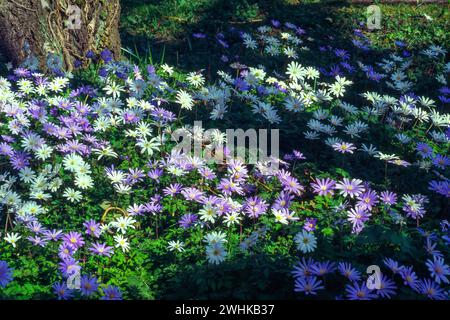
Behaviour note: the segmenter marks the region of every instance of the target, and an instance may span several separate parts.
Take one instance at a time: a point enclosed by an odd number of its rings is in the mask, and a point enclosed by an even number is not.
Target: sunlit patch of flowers
[[[14,284],[14,270],[20,270],[22,264],[9,257],[44,255],[53,266],[51,277],[51,294],[58,299],[85,298],[118,299],[129,298],[124,273],[136,263],[148,263],[141,255],[149,241],[175,263],[188,260],[217,269],[237,258],[257,255],[265,250],[275,255],[283,253],[295,260],[293,291],[304,295],[359,300],[390,298],[405,290],[411,295],[433,299],[448,299],[450,269],[447,265],[450,223],[437,210],[447,210],[450,193],[448,174],[450,162],[448,155],[450,116],[441,107],[448,104],[447,78],[450,68],[444,61],[445,49],[435,45],[419,53],[420,58],[436,66],[434,81],[443,85],[437,98],[415,95],[411,91],[416,84],[409,73],[417,56],[402,57],[392,54],[372,66],[359,62],[353,65],[348,50],[325,48],[321,51],[333,54],[339,61],[339,65],[328,67],[307,66],[301,63],[301,51],[307,51],[305,30],[291,23],[259,27],[255,34],[241,33],[242,47],[272,57],[284,56],[287,62],[280,70],[234,62],[219,72],[217,82],[209,82],[201,72],[180,73],[168,64],[144,67],[113,61],[106,49],[101,55],[102,63],[92,67],[98,72],[97,83],[77,85],[70,74],[45,75],[26,68],[16,68],[8,78],[0,78],[0,221],[4,222],[5,231],[1,233],[1,250],[12,255],[0,255],[0,289]],[[182,115],[197,117],[198,109],[205,110],[211,123],[224,121],[230,113],[250,112],[253,121],[268,126],[282,126],[295,116],[305,129],[295,133],[313,145],[321,145],[345,166],[347,160],[364,158],[366,170],[354,178],[341,168],[317,169],[332,158],[325,158],[317,161],[297,150],[284,154],[282,159],[271,157],[251,165],[231,154],[225,144],[228,135],[217,129],[205,133],[203,129],[183,122]],[[390,258],[372,262],[384,265],[378,289],[369,288],[362,259],[345,254],[358,247],[377,252],[377,236],[391,243],[390,254],[381,251],[377,256],[394,256],[396,251],[406,250],[421,259],[407,264]],[[419,174],[432,172],[435,178],[428,181],[424,194],[399,192],[389,173],[394,167],[399,176],[412,168]],[[207,150],[221,153],[226,160],[221,164],[176,149],[176,133],[180,131]],[[352,75],[358,69],[372,84],[385,84],[388,93],[372,91],[356,92],[363,102],[359,106],[345,100],[356,83]],[[373,161],[383,166],[383,183],[370,181],[367,174]],[[362,51],[371,46],[363,35],[356,33],[353,44]],[[75,275],[80,275],[80,285],[75,289],[67,282]],[[223,48],[228,48],[225,38],[219,36],[218,41]],[[387,136],[375,136],[380,127]]]

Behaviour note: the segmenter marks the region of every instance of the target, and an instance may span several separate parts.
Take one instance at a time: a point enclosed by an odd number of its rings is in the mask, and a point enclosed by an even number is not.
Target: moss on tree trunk
[[[106,48],[110,49],[118,59],[120,55],[120,42],[119,29],[120,7],[119,0],[0,0],[0,50],[9,59],[16,64],[32,60],[37,61],[42,69],[47,69],[47,60],[50,52],[53,56],[59,56],[61,61],[68,70],[72,70],[76,59],[87,64],[86,53],[91,50],[97,53]]]

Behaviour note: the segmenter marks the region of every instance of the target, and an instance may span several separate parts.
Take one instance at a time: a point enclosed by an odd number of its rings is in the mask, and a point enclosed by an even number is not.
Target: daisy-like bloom
[[[379,289],[377,289],[376,293],[381,297],[390,299],[392,295],[395,295],[396,293],[395,291],[397,288],[394,281],[390,279],[384,275],[381,275],[380,280],[380,284]]]
[[[316,238],[313,233],[308,232],[305,230],[300,231],[302,232],[297,233],[295,237],[294,236],[294,241],[297,245],[297,249],[301,251],[303,253],[313,252],[317,246],[317,242]]]
[[[204,236],[206,237],[202,240],[210,246],[216,244],[223,244],[227,242],[226,235],[226,234],[220,231],[213,231]]]
[[[179,90],[176,97],[176,103],[180,104],[182,109],[192,110],[193,104],[194,106],[194,101],[191,95],[187,92],[183,90]]]
[[[418,194],[419,195],[405,195],[401,198],[404,202],[402,209],[405,211],[407,216],[412,218],[413,219],[418,219],[423,217],[423,216],[426,212],[423,206],[428,200],[427,199],[427,198],[422,195]]]
[[[243,194],[243,190],[241,186],[231,178],[222,178],[217,188],[220,191],[225,195],[230,195],[234,193],[240,194],[242,195]]]
[[[444,156],[439,154],[435,156],[432,161],[435,166],[441,169],[445,169],[448,166],[450,166],[450,158],[449,158],[446,156]]]
[[[317,223],[317,219],[315,218],[306,218],[303,227],[303,229],[309,232],[315,231]]]
[[[58,256],[63,260],[68,258],[71,257],[76,250],[74,247],[67,243],[63,242],[59,247]]]
[[[178,222],[178,223],[181,227],[186,229],[192,226],[198,219],[198,215],[189,213],[184,215],[183,215]]]
[[[122,294],[118,287],[110,285],[102,289],[103,293],[103,295],[101,298],[101,300],[122,300]]]
[[[344,179],[336,184],[336,189],[340,189],[340,194],[346,197],[348,196],[351,198],[355,198],[353,197],[358,196],[366,190],[362,184],[362,180],[356,179],[354,179],[350,180],[346,178],[342,178]]]
[[[161,169],[153,169],[149,171],[147,175],[153,180],[156,180],[154,181],[159,182],[159,178],[163,175],[163,170]]]
[[[68,288],[65,282],[61,282],[59,283],[55,283],[52,287],[59,300],[68,300],[72,298],[73,298],[74,292],[74,291]]]
[[[224,261],[227,254],[227,253],[222,244],[220,243],[216,243],[214,244],[208,245],[206,248],[206,252],[207,258],[209,263],[216,264],[218,264]]]
[[[125,234],[127,229],[130,228],[135,229],[135,226],[133,225],[136,221],[136,220],[129,216],[124,217],[122,216],[118,218],[110,224],[123,234]]]
[[[361,276],[360,272],[353,268],[351,264],[343,262],[338,264],[338,271],[349,280],[353,282],[358,281],[360,280]]]
[[[0,144],[0,155],[3,155],[8,157],[12,157],[14,154],[14,149],[7,143],[3,142],[1,143]]]
[[[361,284],[356,283],[358,282],[353,282],[353,284],[347,284],[346,287],[346,295],[349,300],[367,300],[376,299],[377,295],[373,293],[372,294],[372,290],[368,289],[364,280]]]
[[[82,194],[81,192],[71,188],[66,188],[66,189],[63,194],[63,197],[73,203],[79,202],[82,198]]]
[[[280,181],[283,186],[283,190],[289,193],[291,193],[297,195],[301,195],[301,194],[304,190],[304,188],[298,181],[295,177],[288,176],[283,178],[279,178]]]
[[[418,282],[418,278],[416,274],[413,270],[413,268],[412,266],[408,267],[404,266],[400,272],[400,274],[401,276],[404,281],[404,284],[410,286],[412,289],[417,291],[418,287],[417,288]]]
[[[395,193],[388,191],[384,191],[380,193],[380,195],[379,199],[386,205],[392,205],[396,204],[397,200],[397,196]]]
[[[199,214],[200,218],[202,221],[214,223],[218,215],[216,208],[211,205],[206,205],[199,211],[198,216]]]
[[[77,174],[75,180],[75,185],[81,189],[88,189],[93,187],[94,186],[92,178],[88,175],[82,174]]]
[[[326,261],[322,262],[318,262],[311,268],[312,270],[313,275],[318,276],[325,276],[326,274],[333,273],[336,269],[335,263],[330,261]]]
[[[136,204],[133,204],[127,208],[127,213],[131,216],[138,216],[143,215],[143,214],[145,210],[145,206],[141,204],[140,205]]]
[[[185,198],[186,200],[191,201],[195,201],[200,202],[202,197],[204,194],[204,192],[196,188],[192,187],[190,188],[184,188],[181,192],[181,193]]]
[[[0,288],[3,288],[10,283],[13,279],[13,269],[11,269],[8,265],[6,261],[0,261]]]
[[[173,197],[176,194],[180,193],[180,192],[182,189],[182,185],[177,183],[173,184],[171,184],[167,187],[163,189],[163,193],[164,195]]]
[[[288,75],[291,80],[295,81],[304,79],[304,78],[306,74],[306,69],[296,62],[294,61],[292,61],[288,66],[286,74]]]
[[[16,246],[16,244],[19,239],[21,239],[21,236],[17,233],[7,233],[5,237],[4,236],[4,240],[12,245],[14,249]]]
[[[161,123],[163,123],[172,122],[176,120],[176,118],[175,114],[169,111],[162,108],[154,108],[151,112],[151,116],[157,121]]]
[[[124,87],[112,81],[109,84],[103,88],[107,95],[111,95],[114,98],[119,98],[121,94],[124,90]]]
[[[294,200],[295,196],[284,191],[281,191],[279,195],[272,206],[273,209],[279,210],[283,209],[287,209],[290,207],[291,203]]]
[[[301,153],[301,152],[297,150],[293,150],[293,155],[296,160],[303,160],[307,158]]]
[[[142,170],[138,169],[134,169],[130,168],[129,171],[129,173],[127,175],[126,182],[130,184],[135,184],[143,181],[143,179],[145,176],[144,172]]]
[[[215,177],[216,179],[216,175],[210,168],[206,167],[203,167],[198,169],[199,174],[205,179],[208,180],[213,180]]]
[[[254,197],[247,198],[247,199],[244,206],[244,210],[248,215],[249,217],[253,218],[257,218],[261,215],[265,213],[268,207],[267,203],[259,197],[256,196]]]
[[[312,184],[311,182],[311,187],[313,188],[313,192],[318,194],[322,196],[333,195],[336,182],[333,180],[329,178],[323,179],[316,178]]]
[[[172,75],[174,71],[173,67],[172,67],[167,64],[163,64],[162,66],[161,64],[161,69],[165,72],[170,75]]]
[[[226,213],[224,219],[224,221],[227,227],[230,227],[236,224],[239,224],[242,219],[238,212],[233,212],[229,213]]]
[[[421,142],[417,144],[416,149],[419,154],[422,158],[431,158],[433,155],[433,151],[432,147],[425,143],[421,143]]]
[[[53,241],[56,241],[60,239],[62,235],[62,230],[58,230],[55,229],[51,230],[44,230],[43,235],[45,239]]]
[[[87,297],[95,295],[97,293],[99,284],[97,278],[93,276],[91,277],[86,275],[82,275],[80,279],[80,290],[82,295]]]
[[[68,244],[72,246],[76,249],[77,249],[83,246],[84,244],[85,243],[83,238],[80,233],[72,231],[63,236],[63,241]]]
[[[302,261],[297,262],[292,273],[295,277],[308,277],[312,276],[312,268],[316,263],[312,258],[308,258],[306,261],[304,257],[303,256]]]
[[[33,245],[38,246],[45,247],[48,241],[47,239],[37,236],[31,237],[31,236],[27,238]]]
[[[168,249],[171,251],[176,251],[181,252],[185,251],[184,247],[184,243],[177,240],[175,241],[174,242],[173,240],[168,242]]]
[[[448,296],[448,292],[447,294],[442,288],[440,288],[438,284],[434,282],[430,279],[425,279],[423,280],[419,280],[418,285],[417,283],[418,292],[422,294],[427,296],[429,299],[438,300],[446,300]]]
[[[398,262],[390,258],[385,258],[383,261],[386,267],[388,267],[394,274],[398,274],[399,273],[403,270],[404,266],[399,266]]]
[[[42,233],[46,230],[42,227],[42,224],[37,221],[33,221],[27,224],[27,228],[31,231],[35,233]]]
[[[193,87],[198,88],[204,85],[205,81],[205,80],[202,74],[194,72],[190,72],[187,77],[186,80],[189,81],[187,82],[193,86]]]
[[[346,153],[350,153],[352,154],[355,149],[356,151],[356,147],[351,143],[344,142],[340,142],[332,145],[332,148],[336,151],[344,154]]]
[[[347,216],[347,220],[352,223],[353,228],[353,232],[358,233],[364,228],[364,225],[366,221],[368,221],[371,215],[367,210],[361,207],[357,206],[355,208],[351,208],[348,212]]]
[[[433,180],[429,182],[429,189],[438,193],[448,198],[450,197],[450,181],[439,181]]]
[[[93,243],[89,249],[89,251],[93,252],[93,253],[98,255],[101,256],[111,257],[111,256],[113,253],[113,248],[104,244],[102,244],[98,242],[94,243]]]
[[[289,223],[287,219],[286,213],[286,209],[281,209],[279,210],[272,208],[272,214],[274,215],[276,223],[277,222],[283,224],[287,224]]]
[[[154,152],[159,150],[160,145],[162,145],[158,142],[157,138],[152,138],[149,140],[145,137],[137,140],[136,146],[140,147],[141,149],[141,153],[146,153],[149,157],[153,156]]]
[[[131,192],[131,187],[130,185],[119,183],[121,184],[115,184],[114,186],[114,190],[119,194],[130,194]]]
[[[98,223],[94,220],[91,219],[91,220],[84,222],[83,225],[86,229],[86,234],[97,238],[99,237],[101,232],[100,227],[100,223]]]
[[[358,200],[357,206],[367,210],[371,211],[374,205],[375,206],[378,202],[378,196],[376,192],[372,190],[369,190],[358,196]]]
[[[306,294],[307,295],[312,294],[310,295],[315,295],[317,294],[316,290],[324,289],[324,287],[322,284],[322,280],[321,280],[316,277],[297,277],[295,281],[295,286],[294,291],[297,292],[302,292]]]
[[[442,282],[448,284],[449,280],[447,279],[447,275],[450,275],[450,268],[449,266],[445,264],[444,259],[436,256],[433,256],[433,261],[429,259],[426,261],[426,265],[431,274],[431,275],[438,284],[440,284],[442,280]]]
[[[129,244],[128,239],[125,238],[121,235],[115,235],[114,238],[114,240],[116,243],[115,247],[118,248],[120,247],[121,248],[123,252],[125,252],[129,251]]]

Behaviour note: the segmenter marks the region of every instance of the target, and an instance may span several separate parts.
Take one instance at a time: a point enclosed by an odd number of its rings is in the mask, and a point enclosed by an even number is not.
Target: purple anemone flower
[[[371,215],[367,210],[361,207],[357,206],[354,208],[352,208],[348,211],[347,220],[352,223],[354,231],[355,230],[359,230],[363,228],[366,221],[368,221]]]
[[[380,193],[380,195],[379,199],[386,205],[394,205],[397,201],[397,196],[395,193],[388,191],[384,191]]]
[[[309,232],[310,232],[315,230],[317,225],[317,219],[315,218],[306,218],[303,227],[303,229]]]
[[[5,287],[13,280],[13,269],[11,269],[8,265],[6,261],[0,261],[0,287],[4,288]]]
[[[348,196],[351,198],[355,198],[353,197],[358,196],[365,191],[365,189],[362,184],[362,181],[358,179],[354,179],[350,180],[344,177],[342,181],[337,183],[335,188],[340,190],[340,194],[346,197]]]
[[[82,295],[85,296],[91,296],[98,292],[98,286],[99,285],[98,280],[96,277],[91,277],[84,275],[83,275],[80,280],[80,290]]]
[[[376,192],[372,190],[369,190],[358,196],[358,200],[357,206],[370,211],[378,202],[378,196]]]
[[[378,290],[376,291],[379,296],[385,298],[391,298],[391,296],[396,294],[395,290],[397,289],[395,282],[384,275],[381,275],[380,280],[380,285]]]
[[[306,294],[307,295],[312,294],[310,295],[315,295],[317,294],[316,290],[324,289],[324,287],[322,284],[322,280],[321,280],[316,277],[297,277],[295,281],[295,287],[294,291],[297,292],[302,292]]]
[[[180,192],[182,189],[182,185],[177,183],[173,184],[172,184],[167,187],[163,189],[163,194],[167,196],[171,196],[171,197],[175,195],[176,194],[180,193]]]
[[[333,180],[328,178],[324,179],[315,178],[314,183],[311,183],[311,187],[313,188],[313,192],[318,194],[322,196],[331,195],[335,194],[334,193],[334,189],[336,182]]]
[[[76,249],[79,248],[85,244],[84,240],[80,233],[72,231],[67,234],[66,233],[63,237],[64,242],[71,245],[72,246]]]
[[[436,256],[435,257],[434,255],[433,260],[428,259],[426,262],[426,265],[431,274],[431,275],[438,284],[442,282],[448,284],[449,282],[447,275],[450,275],[450,268],[449,266],[445,264],[444,259]]]
[[[404,267],[405,266],[399,266],[399,263],[396,261],[390,258],[385,258],[383,261],[386,267],[387,267],[395,274],[397,274],[401,272]]]
[[[442,156],[444,155],[437,154],[433,159],[433,164],[437,167],[441,169],[445,169],[448,166],[450,166],[450,158],[446,157],[448,156]]]
[[[59,282],[61,283],[56,283],[52,286],[54,291],[58,298],[58,300],[68,300],[72,298],[74,294],[74,291],[68,288],[65,282]]]
[[[420,280],[417,285],[418,290],[420,294],[426,295],[429,299],[438,300],[446,300],[448,296],[448,292],[447,294],[442,288],[440,288],[438,284],[429,279],[424,279],[426,280]]]
[[[98,242],[97,242],[93,244],[92,245],[89,249],[89,251],[90,251],[97,255],[102,256],[110,257],[113,253],[113,248],[110,246],[105,245],[107,244],[102,244]]]
[[[312,268],[316,263],[312,258],[308,258],[308,260],[305,260],[305,258],[302,258],[302,261],[297,262],[292,273],[295,277],[308,277],[312,276]]]
[[[377,298],[377,295],[371,292],[372,290],[368,289],[364,280],[361,284],[356,283],[358,282],[353,282],[353,284],[347,284],[346,287],[346,295],[349,300],[371,300]]]
[[[413,268],[412,266],[408,267],[404,266],[400,271],[400,274],[403,280],[404,280],[404,284],[410,286],[412,289],[417,291],[418,287],[417,288],[418,282],[418,278],[416,274],[413,270]]]
[[[184,215],[183,215],[178,222],[180,226],[186,229],[192,226],[198,219],[198,215],[189,213]]]
[[[83,225],[86,229],[86,234],[97,238],[99,237],[101,232],[100,227],[100,223],[98,223],[94,220],[91,219],[91,220],[84,222]]]
[[[433,149],[428,144],[424,143],[418,143],[416,147],[416,149],[420,155],[424,158],[431,158],[433,155]]]
[[[338,264],[338,271],[349,280],[353,282],[354,281],[359,281],[361,277],[361,273],[354,268],[353,268],[351,264],[343,262]]]
[[[103,289],[103,295],[101,298],[101,300],[122,300],[122,294],[118,287],[110,285],[110,286],[107,287]]]
[[[336,270],[336,266],[334,262],[326,261],[322,262],[318,262],[313,266],[311,268],[313,275],[320,276],[324,276],[327,274],[332,273]]]

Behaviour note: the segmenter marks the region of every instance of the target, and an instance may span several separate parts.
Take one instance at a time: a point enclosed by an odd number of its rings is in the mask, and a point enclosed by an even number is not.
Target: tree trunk
[[[97,54],[106,48],[113,52],[115,58],[119,58],[121,45],[120,44],[119,28],[120,8],[119,0],[0,0],[0,51],[5,54],[6,58],[16,64],[37,65],[42,70],[48,70],[55,59],[67,70],[72,70],[76,61],[87,64],[86,53],[90,50]]]

